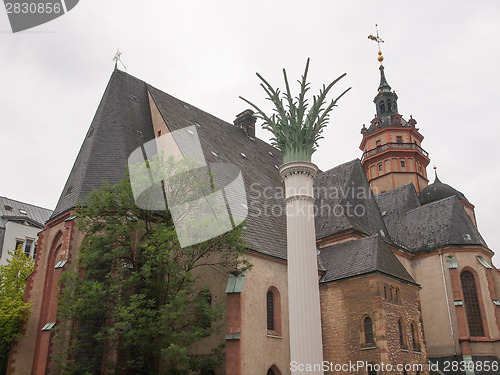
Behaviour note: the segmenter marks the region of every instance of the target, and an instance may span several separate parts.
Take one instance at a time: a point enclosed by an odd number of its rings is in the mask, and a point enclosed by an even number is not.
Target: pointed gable
[[[316,235],[318,239],[330,236],[351,229],[369,235],[380,234],[386,238],[387,232],[386,227],[359,160],[357,159],[343,164],[324,172],[318,173],[315,179],[315,193],[317,210],[316,221]]]
[[[112,75],[88,132],[85,138],[52,217],[53,218],[73,208],[89,195],[91,191],[101,187],[105,181],[111,184],[117,184],[123,178],[130,153],[145,142],[154,138],[153,130],[146,87],[145,83],[119,70],[115,70]]]

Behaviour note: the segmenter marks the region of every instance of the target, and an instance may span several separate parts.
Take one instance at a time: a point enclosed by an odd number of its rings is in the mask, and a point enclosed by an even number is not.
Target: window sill
[[[420,350],[413,350],[414,354],[420,354],[421,356],[422,352],[421,350]]]
[[[375,344],[369,343],[371,344],[364,344],[361,346],[361,350],[368,350],[375,349],[377,348]]]
[[[281,335],[268,333],[267,336],[267,337],[277,339],[282,339],[282,336]]]
[[[401,347],[401,351],[404,352],[409,352],[409,349],[405,347]]]

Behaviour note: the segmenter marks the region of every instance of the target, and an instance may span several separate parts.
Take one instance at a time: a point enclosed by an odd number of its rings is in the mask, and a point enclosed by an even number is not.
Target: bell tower
[[[382,53],[380,49],[380,43],[384,41],[379,37],[377,31],[377,36],[369,36],[368,38],[378,42],[379,48],[378,56],[380,76],[380,82],[377,94],[373,100],[376,107],[376,113],[368,128],[364,124],[361,130],[363,138],[359,148],[363,151],[362,165],[371,187],[375,194],[382,193],[404,185],[410,182],[413,183],[418,193],[428,185],[426,168],[430,161],[427,152],[420,146],[424,137],[419,132],[416,120],[410,115],[409,121],[404,119],[398,110],[398,96],[388,83],[385,74]]]

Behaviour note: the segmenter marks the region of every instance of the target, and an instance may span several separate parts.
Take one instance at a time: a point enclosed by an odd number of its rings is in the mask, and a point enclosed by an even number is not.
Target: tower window
[[[385,102],[383,101],[381,101],[379,105],[380,107],[380,111],[381,113],[385,113]]]
[[[373,344],[374,342],[374,335],[373,331],[372,320],[368,317],[366,317],[363,322],[364,334],[365,340],[365,344]]]
[[[397,136],[396,139],[397,143],[403,143],[402,138],[402,136]]]
[[[392,104],[390,100],[388,100],[387,103],[387,109],[390,113],[391,109],[391,104]]]
[[[480,337],[484,337],[484,331],[477,291],[474,275],[468,271],[463,271],[460,276],[462,284],[462,288],[466,313],[470,336]]]
[[[381,162],[379,165],[378,163],[378,170],[381,171],[383,170]]]
[[[405,160],[401,160],[400,163],[402,168],[405,168],[406,167]]]
[[[381,140],[376,140],[376,146],[380,146],[381,144]]]

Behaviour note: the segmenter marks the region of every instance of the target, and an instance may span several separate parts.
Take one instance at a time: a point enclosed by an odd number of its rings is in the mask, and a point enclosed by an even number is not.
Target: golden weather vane
[[[370,35],[369,34],[368,39],[372,40],[376,42],[377,42],[379,51],[378,52],[378,60],[382,66],[382,64],[383,58],[380,46],[380,42],[381,43],[385,42],[379,37],[378,30],[378,26],[376,23],[376,36]]]

